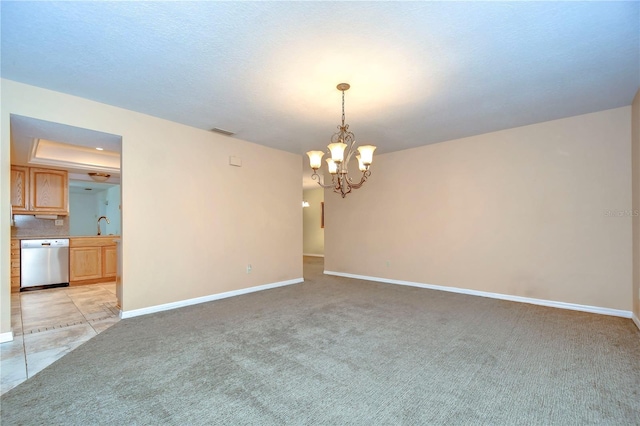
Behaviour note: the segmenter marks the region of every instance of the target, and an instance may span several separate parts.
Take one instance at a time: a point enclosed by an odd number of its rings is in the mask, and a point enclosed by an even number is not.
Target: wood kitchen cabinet
[[[86,237],[70,238],[70,285],[78,285],[114,281],[116,276],[117,262],[117,250],[113,235],[104,237]]]
[[[102,278],[102,247],[70,247],[70,284],[79,281],[93,280]]]
[[[28,167],[16,166],[11,165],[11,203],[13,212],[16,213],[28,212],[29,208],[28,195],[29,197],[29,174]]]
[[[46,214],[69,215],[68,189],[68,173],[63,170],[19,166],[11,165],[11,194],[12,210],[14,214]]]
[[[21,272],[20,265],[20,239],[11,239],[11,292],[20,292],[20,276]]]
[[[117,248],[114,242],[114,246],[110,246],[102,247],[102,276],[106,278],[111,278],[115,279],[117,270]]]

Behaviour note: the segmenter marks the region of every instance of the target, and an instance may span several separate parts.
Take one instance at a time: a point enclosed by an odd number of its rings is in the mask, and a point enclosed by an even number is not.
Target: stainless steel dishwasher
[[[20,289],[21,291],[39,288],[69,286],[69,239],[42,239],[38,240],[21,240],[21,282]]]

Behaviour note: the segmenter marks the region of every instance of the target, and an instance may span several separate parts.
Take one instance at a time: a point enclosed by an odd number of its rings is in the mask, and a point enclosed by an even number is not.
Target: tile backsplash
[[[58,220],[63,220],[63,226],[55,226],[55,220],[49,219],[40,219],[30,215],[15,215],[14,218],[15,224],[11,228],[11,235],[13,238],[32,237],[67,237],[70,235],[69,226],[69,216],[58,216]]]

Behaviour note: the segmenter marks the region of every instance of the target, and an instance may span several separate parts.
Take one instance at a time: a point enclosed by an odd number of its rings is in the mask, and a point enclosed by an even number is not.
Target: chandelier
[[[364,145],[357,148],[358,153],[357,158],[360,172],[362,172],[359,182],[354,182],[349,176],[348,165],[355,151],[355,138],[353,133],[349,131],[349,125],[345,123],[345,91],[349,89],[350,85],[346,83],[339,83],[336,88],[342,92],[342,120],[341,125],[337,126],[338,130],[331,138],[331,142],[328,146],[328,152],[331,157],[326,159],[329,172],[332,177],[331,184],[323,184],[321,178],[317,172],[322,163],[323,151],[310,151],[306,153],[309,156],[310,166],[313,170],[312,179],[317,181],[320,186],[324,188],[333,188],[333,191],[339,194],[344,198],[351,190],[360,188],[371,174],[370,167],[372,161],[373,153],[377,146],[370,145]]]

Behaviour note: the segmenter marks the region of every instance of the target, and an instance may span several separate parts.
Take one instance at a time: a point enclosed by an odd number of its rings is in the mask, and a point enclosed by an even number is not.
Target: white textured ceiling
[[[640,83],[640,9],[638,1],[614,2],[34,2],[1,1],[1,77],[134,110],[204,129],[217,127],[235,132],[236,137],[296,153],[324,147],[340,120],[340,93],[334,88],[338,82],[350,82],[346,103],[347,120],[359,143],[372,143],[382,153],[631,104]]]

